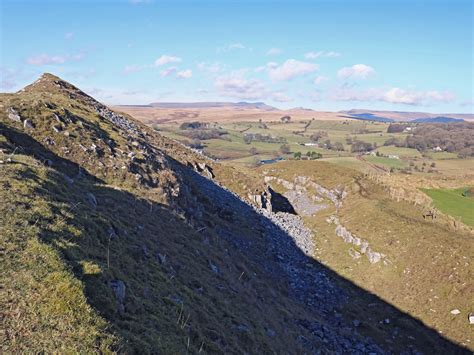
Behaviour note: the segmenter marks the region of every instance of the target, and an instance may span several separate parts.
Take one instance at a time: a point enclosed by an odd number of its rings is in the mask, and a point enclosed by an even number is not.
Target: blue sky
[[[159,101],[261,101],[283,108],[302,106],[322,110],[340,110],[354,108],[441,112],[473,112],[473,0],[415,0],[223,1],[161,1],[155,0],[91,1],[21,1],[1,0],[1,91],[15,91],[34,80],[43,72],[51,72],[75,84],[98,99],[111,104],[142,104]]]

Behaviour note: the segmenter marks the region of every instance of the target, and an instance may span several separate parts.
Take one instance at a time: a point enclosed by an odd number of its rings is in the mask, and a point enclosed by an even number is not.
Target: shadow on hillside
[[[172,163],[183,179],[179,213],[174,213],[166,206],[151,202],[128,192],[102,185],[100,180],[85,173],[79,174],[75,182],[67,185],[63,174],[82,170],[77,164],[58,156],[27,135],[0,124],[0,132],[24,154],[51,161],[53,170],[37,194],[48,200],[59,221],[53,226],[42,223],[42,240],[59,249],[77,277],[83,281],[88,302],[111,324],[111,329],[123,339],[118,351],[168,353],[201,352],[260,353],[367,352],[383,350],[397,352],[414,350],[439,353],[469,353],[465,349],[440,336],[437,332],[305,255],[284,231],[231,193],[176,161]],[[355,312],[351,314],[343,311],[349,303]],[[90,200],[91,193],[98,204]],[[353,323],[355,316],[360,324]]]

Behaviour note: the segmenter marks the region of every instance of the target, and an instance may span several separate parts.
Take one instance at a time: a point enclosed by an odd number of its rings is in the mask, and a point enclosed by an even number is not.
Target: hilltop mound
[[[310,235],[296,215],[276,212],[282,198],[256,178],[208,159],[160,135],[128,116],[111,110],[74,86],[50,74],[45,75],[16,94],[2,94],[0,110],[0,201],[2,259],[0,283],[2,330],[0,337],[3,352],[54,352],[233,353],[378,353],[436,349],[442,351],[462,351],[413,319],[341,278],[306,254]],[[377,317],[399,319],[406,327],[397,331],[370,325],[371,317],[355,320],[341,310],[352,302],[357,307],[379,306]]]

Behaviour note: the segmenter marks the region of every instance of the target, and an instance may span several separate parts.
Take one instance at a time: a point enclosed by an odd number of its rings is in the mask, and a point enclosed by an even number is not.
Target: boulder
[[[8,118],[12,120],[17,122],[21,122],[21,118],[17,111],[15,109],[11,108],[10,107],[7,111],[7,114]]]
[[[25,119],[23,123],[24,128],[27,129],[33,129],[34,127],[30,120],[26,119]]]

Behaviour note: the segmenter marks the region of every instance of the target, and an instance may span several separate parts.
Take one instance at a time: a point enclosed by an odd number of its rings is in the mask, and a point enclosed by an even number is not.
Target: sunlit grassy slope
[[[471,226],[474,226],[474,197],[470,196],[463,196],[463,193],[469,188],[460,188],[456,189],[423,189],[424,192],[433,199],[435,205],[439,210],[456,218],[460,218],[462,222]]]

